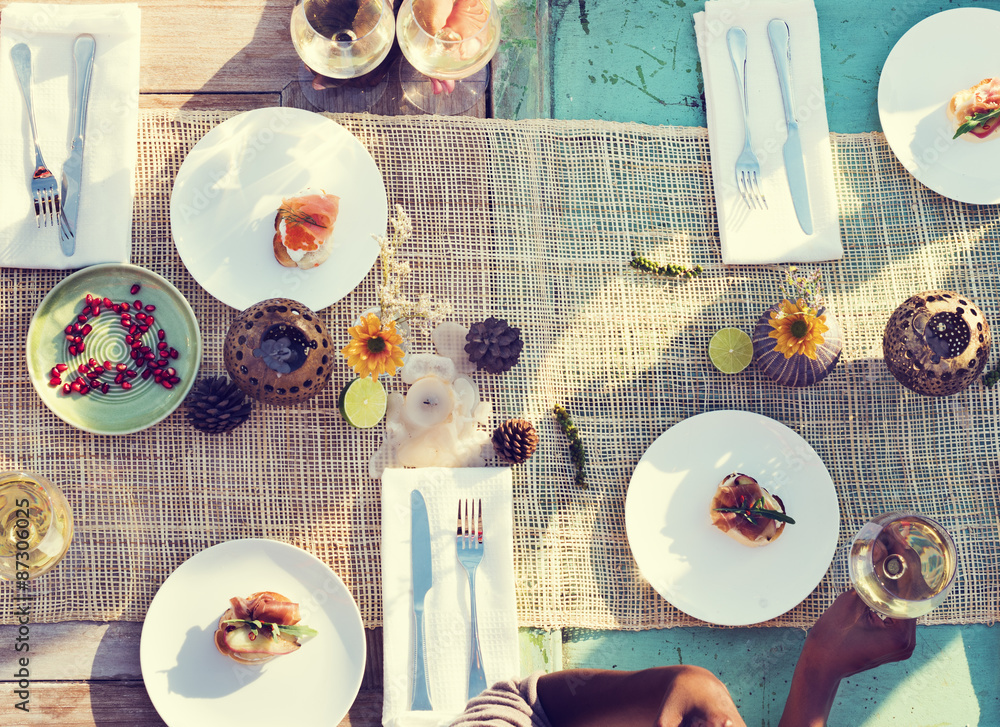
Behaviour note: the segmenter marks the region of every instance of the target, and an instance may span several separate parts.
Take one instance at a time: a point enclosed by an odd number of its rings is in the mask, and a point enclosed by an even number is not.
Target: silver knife
[[[424,498],[418,490],[412,490],[411,495],[411,556],[413,595],[413,609],[415,620],[414,638],[416,647],[415,651],[413,691],[410,709],[414,711],[424,711],[432,709],[428,691],[425,658],[425,643],[423,617],[425,595],[432,585],[431,548],[428,515]]]
[[[790,59],[789,32],[787,23],[779,19],[772,19],[768,24],[768,34],[780,85],[787,128],[787,139],[783,148],[784,163],[795,211],[802,230],[808,235],[814,233],[809,203],[809,198],[799,126],[795,116],[789,71]]]
[[[62,205],[60,217],[60,244],[65,255],[72,256],[75,251],[84,148],[84,138],[90,87],[96,44],[94,37],[89,34],[82,34],[74,41],[73,51],[76,85],[76,114],[74,134],[71,152],[62,169]]]

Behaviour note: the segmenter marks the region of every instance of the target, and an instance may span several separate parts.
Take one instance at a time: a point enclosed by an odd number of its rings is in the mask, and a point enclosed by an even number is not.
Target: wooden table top
[[[315,110],[303,94],[302,65],[291,42],[288,23],[295,0],[138,0],[142,16],[139,108],[248,110],[261,107],[290,106]],[[7,696],[0,703],[0,725],[26,725],[155,727],[163,724],[144,689],[139,662],[140,623],[71,622],[30,625],[30,712],[16,711],[14,695],[18,653],[13,648],[19,633],[19,626],[0,626],[0,690]],[[368,659],[362,690],[350,712],[340,725],[381,725],[381,629],[368,630]],[[386,115],[422,113],[405,101],[392,69],[386,78],[390,85],[371,113]],[[467,114],[484,118],[487,114],[486,98]],[[3,9],[12,2],[0,0],[0,27]],[[74,0],[52,0],[69,4]]]

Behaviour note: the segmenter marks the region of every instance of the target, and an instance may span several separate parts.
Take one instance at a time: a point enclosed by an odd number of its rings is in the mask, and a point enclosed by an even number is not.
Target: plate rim
[[[185,156],[174,179],[168,206],[168,215],[174,247],[192,278],[212,297],[233,309],[242,311],[260,301],[254,300],[243,306],[230,296],[228,300],[212,291],[187,262],[182,251],[182,226],[175,223],[176,206],[177,190],[198,168],[189,163],[192,153],[208,138],[225,133],[222,129],[231,122],[250,117],[259,117],[266,126],[268,119],[285,115],[303,122],[315,123],[320,129],[328,123],[351,138],[370,159],[382,190],[385,207],[385,225],[388,225],[390,211],[385,176],[369,151],[355,134],[341,124],[325,115],[296,107],[268,106],[237,113],[209,129],[190,149]],[[351,293],[349,291],[341,297],[318,306],[313,304],[317,301],[299,301],[317,313],[335,304]],[[366,273],[354,286],[355,290],[370,272],[378,258],[377,250]],[[293,290],[287,297],[295,297]],[[293,268],[281,269],[295,272]]]
[[[965,6],[944,10],[925,17],[906,30],[889,51],[883,64],[878,83],[877,102],[880,124],[887,143],[898,161],[915,180],[943,197],[967,204],[984,205],[1000,204],[1000,182],[992,192],[992,196],[976,197],[974,189],[958,192],[950,191],[937,180],[931,180],[933,184],[920,177],[921,169],[910,154],[902,155],[896,149],[907,147],[896,137],[896,144],[892,143],[894,135],[891,122],[887,127],[886,119],[890,117],[892,112],[884,107],[883,96],[883,82],[887,68],[892,70],[892,61],[894,54],[906,52],[908,48],[905,43],[910,35],[920,28],[921,32],[928,27],[942,22],[942,16],[959,13],[980,15],[982,17],[992,17],[1000,25],[1000,9],[971,6]]]
[[[836,555],[840,534],[841,522],[839,504],[840,500],[832,476],[822,459],[809,442],[789,426],[778,420],[756,412],[736,409],[720,409],[702,412],[683,418],[667,428],[649,444],[637,463],[630,478],[625,500],[624,513],[626,536],[634,564],[649,587],[674,608],[690,617],[709,624],[740,627],[764,623],[779,617],[796,607],[812,594],[828,573]],[[829,557],[824,555],[823,560],[826,564],[816,583],[793,605],[765,618],[737,619],[717,620],[693,613],[689,606],[685,608],[680,607],[647,577],[642,565],[636,557],[633,539],[639,537],[635,530],[638,524],[634,522],[635,516],[630,517],[630,511],[637,506],[634,501],[630,508],[629,500],[632,490],[633,480],[643,461],[658,442],[677,426],[702,417],[708,418],[721,416],[745,417],[757,421],[764,420],[771,425],[777,425],[807,447],[830,480],[830,493],[837,507],[832,510],[831,523],[832,535],[829,547]]]
[[[235,538],[216,543],[200,550],[186,559],[175,568],[160,585],[151,600],[143,619],[140,635],[139,654],[140,670],[144,687],[160,718],[171,727],[183,727],[170,723],[158,706],[158,699],[162,700],[162,693],[155,696],[147,680],[146,665],[148,650],[152,648],[146,638],[146,627],[148,623],[148,615],[165,585],[188,563],[212,551],[219,552],[234,548],[239,549],[250,544],[268,548],[276,548],[313,562],[325,569],[348,597],[353,606],[350,628],[358,627],[362,643],[367,644],[364,624],[357,601],[337,572],[314,554],[305,549],[284,541],[268,538]],[[364,675],[368,660],[367,647],[360,649],[360,660],[356,684],[352,688],[353,693],[352,702],[356,699],[364,680]],[[338,721],[343,719],[346,714],[339,717]],[[338,621],[338,627],[343,623]]]
[[[32,315],[25,337],[25,362],[31,382],[36,394],[45,406],[62,421],[82,431],[103,436],[120,436],[137,433],[156,425],[177,411],[184,402],[196,380],[201,366],[203,341],[199,321],[190,303],[177,287],[165,277],[147,268],[131,263],[109,262],[95,264],[76,270],[59,281],[41,298]],[[176,387],[177,399],[173,406],[159,417],[141,426],[126,430],[104,430],[86,426],[69,418],[61,411],[52,407],[43,395],[44,391],[40,376],[33,369],[27,346],[32,337],[32,331],[43,324],[37,318],[38,313],[63,286],[80,278],[113,268],[138,271],[142,274],[151,276],[161,282],[175,294],[182,304],[181,311],[187,314],[197,340],[192,374],[184,386]]]

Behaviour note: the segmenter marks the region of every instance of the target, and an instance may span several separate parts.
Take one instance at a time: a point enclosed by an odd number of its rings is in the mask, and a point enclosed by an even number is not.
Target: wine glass
[[[884,616],[903,619],[915,618],[927,614],[944,600],[954,583],[957,571],[957,555],[953,539],[940,524],[930,518],[908,511],[897,511],[880,515],[863,526],[852,543],[848,562],[851,581],[858,594],[869,607]]]
[[[305,65],[300,71],[299,78],[304,95],[317,109],[350,112],[368,110],[385,92],[384,69],[379,79],[374,73],[386,58],[393,44],[394,21],[392,0],[298,0],[292,10],[290,29],[293,45]],[[335,80],[324,82],[325,88],[319,89],[312,83],[316,74]],[[371,83],[359,78],[372,72]]]
[[[67,502],[61,491],[45,478],[37,474],[20,471],[0,472],[0,579],[18,581],[37,577],[52,568],[67,552],[73,533],[73,517]]]
[[[486,94],[488,79],[488,64],[500,42],[500,15],[494,0],[405,0],[398,14],[396,32],[405,61],[400,63],[400,80],[404,96],[411,104],[428,113],[450,115],[464,113]],[[454,91],[442,93],[440,81],[454,82]]]

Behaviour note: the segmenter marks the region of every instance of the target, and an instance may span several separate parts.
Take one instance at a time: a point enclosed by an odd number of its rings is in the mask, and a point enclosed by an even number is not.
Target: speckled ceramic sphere
[[[303,402],[318,394],[329,382],[335,354],[326,327],[316,313],[293,299],[277,298],[260,302],[241,312],[228,329],[224,345],[224,366],[236,385],[249,396],[267,404],[288,405]]]
[[[837,320],[828,310],[824,312],[825,322],[829,330],[823,334],[824,342],[816,347],[816,359],[812,359],[801,353],[788,358],[782,353],[776,350],[777,340],[768,335],[775,329],[769,323],[771,313],[780,312],[780,303],[776,303],[764,312],[758,320],[752,336],[755,363],[762,372],[778,384],[790,387],[804,387],[812,385],[824,379],[833,369],[839,360],[843,346],[843,339],[841,329]]]
[[[951,291],[931,290],[912,296],[895,310],[887,323],[883,339],[884,360],[893,376],[907,388],[927,396],[948,396],[965,388],[981,374],[988,360],[991,339],[989,326],[981,309],[968,297]]]

